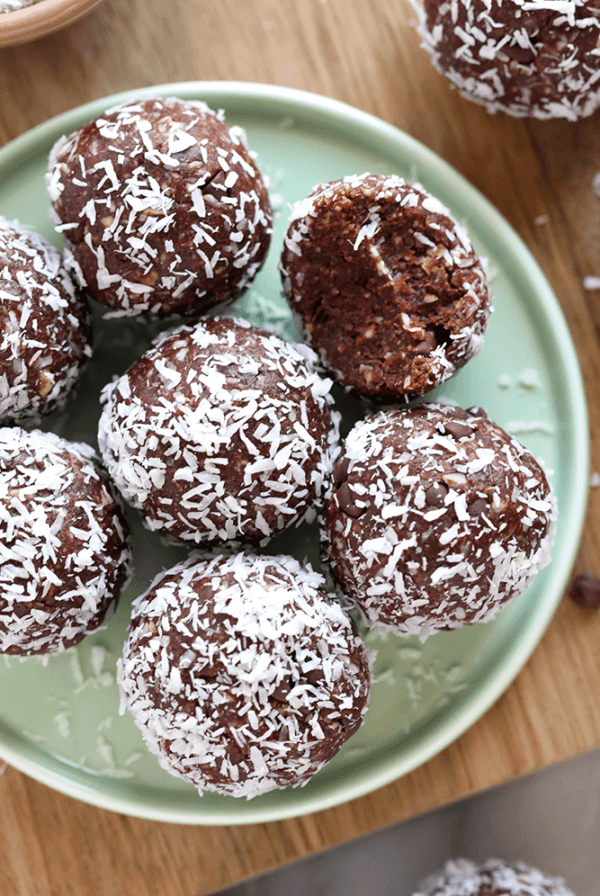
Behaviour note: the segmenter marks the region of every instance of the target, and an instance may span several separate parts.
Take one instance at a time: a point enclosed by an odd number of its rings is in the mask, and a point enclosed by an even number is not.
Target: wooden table
[[[407,0],[157,0],[107,0],[87,17],[63,32],[33,44],[0,51],[0,141],[1,145],[51,116],[103,95],[151,84],[189,80],[245,80],[291,86],[331,96],[376,114],[415,136],[454,165],[498,207],[530,247],[557,292],[577,345],[587,386],[593,442],[592,470],[600,470],[600,295],[583,290],[583,276],[600,274],[600,198],[592,192],[592,177],[600,165],[600,130],[597,117],[579,124],[530,122],[495,116],[460,98],[433,70],[409,23],[413,15]],[[366,797],[314,815],[277,823],[235,827],[198,827],[160,824],[116,815],[62,796],[7,767],[0,779],[0,892],[9,896],[89,895],[197,896],[600,745],[600,616],[565,599],[536,652],[508,691],[483,718],[441,754],[402,779]],[[576,571],[600,572],[600,491],[593,489]]]

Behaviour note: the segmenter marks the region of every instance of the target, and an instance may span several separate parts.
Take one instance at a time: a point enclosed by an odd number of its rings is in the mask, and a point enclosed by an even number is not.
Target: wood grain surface
[[[244,80],[291,86],[335,97],[384,118],[428,145],[464,174],[499,208],[531,249],[556,291],[575,339],[586,383],[592,434],[591,470],[600,470],[600,293],[583,291],[583,276],[600,274],[600,198],[592,191],[592,177],[600,167],[599,116],[577,123],[524,121],[495,116],[459,97],[432,68],[409,23],[414,15],[406,0],[166,0],[105,0],[88,16],[66,30],[31,44],[0,50],[0,145],[53,115],[103,95],[147,85],[190,80]],[[600,614],[583,610],[566,597],[537,650],[509,690],[479,722],[436,758],[396,782],[368,796],[321,813],[279,823],[234,827],[198,827],[162,824],[120,816],[65,797],[7,767],[0,778],[0,892],[5,896],[123,896],[200,896],[266,870],[600,745]],[[585,529],[575,571],[600,572],[600,489],[592,489]]]

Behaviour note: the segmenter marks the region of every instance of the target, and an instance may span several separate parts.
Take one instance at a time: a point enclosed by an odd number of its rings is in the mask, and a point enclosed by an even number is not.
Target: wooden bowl
[[[31,6],[5,13],[0,13],[0,48],[34,40],[51,33],[72,23],[85,14],[98,4],[101,0],[40,0]]]

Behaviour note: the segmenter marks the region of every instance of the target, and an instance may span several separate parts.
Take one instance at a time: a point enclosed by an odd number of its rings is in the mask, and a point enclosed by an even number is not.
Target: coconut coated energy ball
[[[338,604],[325,593],[323,577],[288,556],[264,557],[240,555],[199,561],[193,557],[157,578],[147,593],[134,601],[131,627],[117,672],[124,700],[149,747],[166,770],[194,784],[198,789],[250,798],[274,789],[304,784],[339,751],[341,745],[359,728],[367,706],[370,678],[368,653],[352,621]]]
[[[575,120],[592,114],[600,104],[600,4],[595,0],[538,0],[531,2],[520,0],[424,0],[423,4],[415,2],[423,45],[430,52],[434,66],[451,81],[466,98],[482,104],[492,113],[500,111],[519,117],[529,116],[541,119],[560,118]]]
[[[14,221],[10,222],[0,216],[0,421],[11,422],[38,421],[42,414],[64,405],[87,360],[91,355],[89,315],[63,265],[61,255],[48,241]]]
[[[238,540],[264,544],[279,530],[314,515],[313,505],[323,496],[325,479],[330,474],[337,451],[338,414],[331,412],[330,380],[321,379],[314,370],[314,354],[305,346],[289,343],[242,320],[216,318],[163,334],[154,345],[124,376],[103,391],[105,406],[99,425],[99,443],[104,462],[124,498],[143,512],[148,527],[182,541],[205,543]]]
[[[317,186],[308,198],[294,205],[286,233],[280,266],[284,291],[303,335],[338,382],[354,392],[372,399],[392,401],[423,394],[449,378],[481,348],[490,309],[491,294],[485,267],[476,254],[463,227],[456,222],[442,203],[417,185],[408,184],[399,176],[364,174]]]
[[[247,147],[242,129],[226,127],[221,114],[215,114],[202,102],[155,98],[131,102],[115,108],[69,136],[61,138],[52,150],[47,181],[55,223],[67,241],[66,255],[78,277],[95,299],[128,315],[147,313],[158,316],[177,314],[198,315],[220,303],[232,301],[246,289],[262,266],[270,241],[272,218],[265,185]]]
[[[15,427],[0,429],[0,653],[22,655],[58,653],[76,644],[99,627],[115,604],[129,574],[130,556],[126,523],[113,495],[107,479],[95,462],[93,450],[88,445],[70,443],[56,435],[35,430],[29,433]]]
[[[496,859],[491,859],[480,865],[464,859],[448,861],[444,868],[423,882],[414,896],[574,896],[573,892],[566,886],[563,879],[550,876],[521,862],[511,863]]]
[[[361,607],[369,623],[402,635],[417,634],[423,639],[434,632],[488,620],[532,583],[538,571],[548,563],[554,531],[555,502],[545,474],[529,451],[476,408],[467,411],[451,405],[421,404],[404,410],[394,409],[366,418],[351,431],[333,474],[333,483],[324,510],[323,533],[329,560],[340,585]]]

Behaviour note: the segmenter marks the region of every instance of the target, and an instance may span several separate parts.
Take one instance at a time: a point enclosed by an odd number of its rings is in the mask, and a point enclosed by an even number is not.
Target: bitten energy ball
[[[586,0],[533,0],[424,0],[423,6],[416,0],[413,4],[418,13],[420,34],[436,68],[450,80],[466,98],[482,104],[492,113],[502,111],[517,117],[532,116],[540,119],[561,118],[575,120],[592,114],[600,104],[600,4]]]
[[[129,573],[130,558],[125,521],[114,499],[107,479],[94,462],[94,451],[87,445],[70,443],[51,433],[27,432],[17,427],[0,429],[0,653],[21,655],[57,653],[72,646],[97,629],[114,606]]]
[[[274,789],[304,784],[337,753],[344,742],[359,728],[366,709],[370,682],[369,660],[364,643],[341,607],[325,593],[323,577],[289,557],[254,557],[241,555],[204,561],[189,560],[158,577],[146,594],[134,601],[131,628],[117,673],[124,699],[148,745],[165,769],[204,790],[250,798]]]
[[[440,872],[434,874],[423,882],[414,896],[574,896],[573,892],[566,886],[563,879],[550,876],[521,862],[509,863],[496,859],[491,859],[479,866],[466,859],[450,860]]]
[[[285,294],[304,335],[337,380],[347,388],[370,398],[394,401],[405,396],[421,395],[449,378],[481,348],[490,309],[490,291],[484,267],[474,251],[463,227],[453,220],[445,206],[418,186],[407,184],[400,177],[365,174],[318,186],[308,198],[294,205],[286,234],[280,266]]]
[[[63,267],[61,255],[49,242],[14,221],[10,222],[0,217],[0,419],[4,422],[19,422],[38,419],[42,414],[65,404],[69,393],[79,376],[84,363],[91,356],[89,314],[76,293],[74,285]]]
[[[242,129],[226,127],[221,114],[214,114],[204,103],[174,99],[147,99],[108,110],[105,115],[58,142],[51,153],[47,182],[56,224],[67,240],[66,256],[95,299],[131,315],[147,313],[163,317],[174,313],[197,315],[222,302],[233,301],[249,285],[262,265],[270,242],[272,218],[265,185],[246,145]]]
[[[555,502],[543,471],[528,450],[487,418],[479,407],[466,411],[450,405],[423,404],[405,410],[393,409],[368,418],[352,429],[333,475],[333,485],[324,510],[324,536],[332,568],[343,589],[357,601],[370,623],[402,635],[417,634],[423,639],[436,631],[486,621],[531,584],[539,569],[548,564],[554,531]]]
[[[179,540],[201,543],[238,539],[265,544],[277,531],[314,514],[313,504],[320,499],[336,455],[338,414],[330,412],[330,381],[319,378],[313,367],[314,353],[305,346],[288,343],[239,319],[212,319],[161,335],[153,348],[102,394],[106,405],[99,424],[99,445],[107,468],[125,499],[144,512],[148,527]]]

